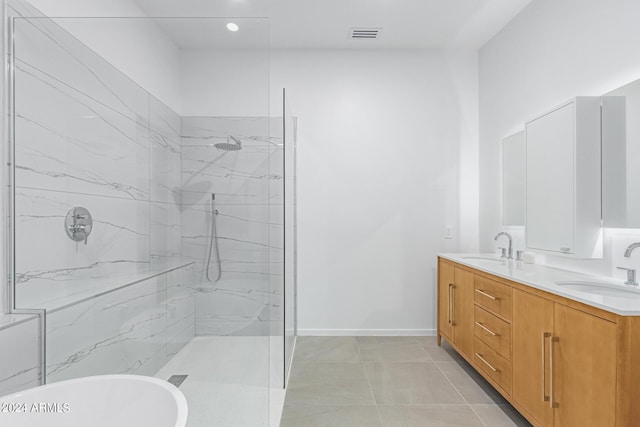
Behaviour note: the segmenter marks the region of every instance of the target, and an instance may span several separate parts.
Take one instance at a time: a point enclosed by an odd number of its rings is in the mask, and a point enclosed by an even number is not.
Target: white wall
[[[477,207],[474,196],[477,141],[477,53],[445,54],[437,51],[277,50],[271,54],[271,115],[281,115],[280,95],[282,86],[287,88],[292,112],[298,119],[298,156],[299,328],[301,334],[324,333],[432,333],[435,328],[434,273],[436,251],[456,251],[459,246],[475,247],[477,228]],[[183,55],[183,103],[185,115],[255,115],[264,99],[263,75],[255,66],[256,52],[201,51]],[[210,82],[221,70],[232,71],[233,77],[204,91],[197,90]],[[445,225],[452,225],[455,237],[464,229],[466,240],[443,240]],[[465,196],[464,224],[459,224],[460,194]],[[460,172],[461,161],[471,172]]]
[[[180,91],[183,117],[198,116],[225,117],[260,117],[269,115],[270,85],[269,87],[270,58],[268,50],[260,49],[237,49],[208,50],[195,49],[181,51],[180,62],[181,68]],[[277,115],[283,108],[273,108]]]
[[[151,19],[137,20],[99,19],[95,20],[58,19],[58,23],[73,34],[125,74],[176,112],[180,113],[179,50]],[[134,0],[29,0],[29,2],[47,16],[54,17],[145,17],[145,14]]]
[[[525,120],[576,95],[600,95],[640,77],[640,49],[637,26],[640,4],[637,0],[618,0],[614,2],[603,0],[565,0],[557,1],[535,0],[480,50],[480,246],[483,251],[494,251],[493,235],[501,229],[500,184],[500,145],[502,138],[522,129]],[[634,265],[640,268],[640,261],[622,260],[622,252],[628,243],[638,239],[640,233],[636,230],[607,230],[605,236],[605,256],[604,260],[572,261],[547,256],[546,263],[596,273],[623,277],[624,273],[615,271],[615,266]],[[518,247],[522,248],[522,233],[520,229]]]

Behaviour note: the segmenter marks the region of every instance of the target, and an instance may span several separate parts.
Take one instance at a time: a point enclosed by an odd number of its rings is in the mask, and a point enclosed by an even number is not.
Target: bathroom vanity
[[[535,426],[579,427],[636,426],[640,419],[640,291],[627,288],[608,279],[542,266],[496,258],[490,255],[440,254],[438,260],[438,316],[437,336],[439,345],[443,338],[525,417]]]

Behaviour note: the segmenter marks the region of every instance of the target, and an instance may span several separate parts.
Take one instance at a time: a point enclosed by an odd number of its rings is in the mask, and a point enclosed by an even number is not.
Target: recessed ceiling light
[[[230,22],[229,24],[228,22],[226,26],[229,31],[235,32],[239,30],[239,26],[237,24]]]

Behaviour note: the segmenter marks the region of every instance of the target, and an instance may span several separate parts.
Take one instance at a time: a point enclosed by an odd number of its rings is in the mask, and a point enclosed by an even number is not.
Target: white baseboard
[[[298,336],[436,336],[436,329],[298,329]]]

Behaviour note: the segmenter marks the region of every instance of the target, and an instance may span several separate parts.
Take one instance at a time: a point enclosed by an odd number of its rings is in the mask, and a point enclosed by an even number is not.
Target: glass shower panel
[[[198,270],[197,334],[204,336],[269,336],[269,287],[270,227],[269,223],[270,189],[270,125],[268,117],[182,117],[183,137],[182,151],[183,183],[183,255],[185,259],[194,262]]]
[[[246,32],[241,41],[232,39],[223,18],[46,18],[26,3],[13,1],[9,15],[14,16],[11,61],[13,76],[12,192],[14,243],[12,256],[13,308],[46,310],[45,382],[99,374],[132,373],[167,379],[175,374],[188,375],[180,387],[189,402],[190,426],[267,426],[269,417],[271,315],[282,317],[271,305],[272,222],[272,186],[278,180],[271,170],[270,156],[279,148],[270,135],[268,19],[234,19]],[[167,63],[189,57],[214,62],[235,48],[250,51],[253,77],[249,84],[256,89],[246,100],[250,117],[205,116],[184,117],[154,95],[154,75],[135,72],[149,68],[149,57],[127,55],[118,41],[140,47],[159,39],[169,44],[173,56],[161,59]],[[219,90],[221,79],[240,77],[220,73],[215,81],[203,78],[201,92]],[[196,106],[182,106],[191,112]]]
[[[283,167],[284,181],[284,263],[284,366],[285,384],[288,377],[292,359],[297,331],[297,242],[296,238],[297,224],[296,208],[297,204],[296,195],[296,155],[297,133],[297,118],[293,116],[286,89],[283,92],[283,151],[284,163]]]
[[[270,202],[269,211],[270,234],[269,239],[269,277],[271,285],[270,305],[271,309],[270,313],[271,357],[271,378],[272,388],[278,390],[284,389],[284,320],[284,186],[284,164],[283,121],[281,117],[273,117],[271,121],[271,145],[269,159],[270,178],[269,198]]]
[[[271,118],[271,141],[269,153],[269,165],[270,235],[269,242],[271,294],[270,298],[271,314],[271,366],[272,374],[271,378],[272,388],[284,388],[286,384],[296,335],[296,243],[295,236],[296,228],[295,171],[296,122],[287,103],[285,89],[281,93],[282,99],[282,116]]]
[[[14,26],[14,89],[15,293],[15,307],[20,308],[55,308],[110,288],[115,277],[132,275],[148,269],[150,253],[148,224],[150,183],[149,146],[149,97],[147,92],[85,46],[69,33],[48,19],[15,19]],[[74,242],[65,231],[65,218],[75,207],[86,207],[93,219],[91,233],[83,241]],[[71,225],[81,222],[79,218],[71,218]]]

